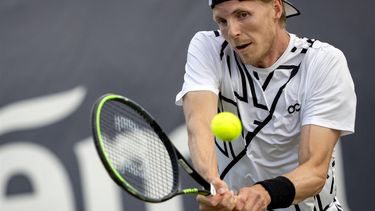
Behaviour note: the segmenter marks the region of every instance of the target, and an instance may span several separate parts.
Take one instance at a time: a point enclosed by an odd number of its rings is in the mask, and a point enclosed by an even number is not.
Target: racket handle
[[[194,189],[194,191],[190,191],[194,194],[198,193],[198,194],[206,196],[212,196],[216,195],[216,191],[215,187],[211,184],[210,185],[210,190],[204,189]],[[187,194],[189,190],[185,190],[185,194]]]

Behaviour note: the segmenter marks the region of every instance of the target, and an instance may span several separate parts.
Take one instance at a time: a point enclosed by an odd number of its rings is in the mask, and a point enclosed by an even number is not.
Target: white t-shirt
[[[298,152],[300,131],[303,125],[312,124],[335,129],[341,131],[341,135],[346,135],[354,132],[356,101],[353,82],[347,64],[345,57],[341,51],[326,43],[305,38],[299,38],[290,33],[290,42],[284,54],[269,68],[259,68],[243,64],[234,51],[222,37],[218,31],[203,31],[197,33],[193,38],[189,46],[183,87],[176,97],[176,104],[181,105],[183,96],[189,91],[206,90],[211,91],[219,96],[219,111],[227,111],[237,114],[243,125],[243,132],[241,137],[232,143],[216,141],[218,162],[222,178],[226,181],[232,190],[238,190],[243,187],[251,185],[259,181],[272,178],[291,171],[298,166]],[[279,210],[312,210],[332,206],[332,211],[336,205],[335,201],[336,189],[334,181],[334,168],[335,160],[332,158],[325,186],[321,193],[315,197],[307,199],[296,206]],[[246,142],[250,143],[246,149]]]

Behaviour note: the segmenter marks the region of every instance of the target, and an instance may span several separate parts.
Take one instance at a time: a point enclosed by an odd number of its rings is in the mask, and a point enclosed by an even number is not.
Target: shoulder
[[[198,50],[206,52],[211,52],[216,54],[221,50],[222,46],[225,41],[223,37],[221,35],[219,31],[198,31],[193,37],[190,42],[189,49],[190,50],[198,49]]]
[[[339,49],[329,43],[320,41],[315,39],[304,38],[300,38],[296,37],[294,43],[295,48],[298,49],[302,52],[306,53],[302,66],[306,68],[311,73],[316,75],[316,71],[320,72],[320,73],[324,74],[324,72],[330,71],[336,67],[347,67],[347,62],[344,53]]]
[[[303,49],[307,49],[306,54],[306,59],[307,61],[312,63],[313,64],[319,64],[321,65],[327,63],[327,62],[344,61],[346,60],[344,54],[341,50],[330,44],[326,42],[323,42],[319,40],[306,38],[296,38],[295,43],[295,47]]]
[[[220,42],[224,41],[224,40],[221,35],[219,31],[217,30],[213,30],[215,31],[197,31],[192,40],[199,40],[213,42]]]

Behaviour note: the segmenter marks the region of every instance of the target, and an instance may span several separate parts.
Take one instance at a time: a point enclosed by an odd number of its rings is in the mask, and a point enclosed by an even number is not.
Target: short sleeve
[[[331,46],[320,49],[311,49],[313,50],[320,51],[311,61],[308,67],[314,69],[307,78],[306,85],[307,93],[304,106],[302,106],[302,125],[313,124],[341,131],[341,136],[353,133],[355,125],[356,105],[356,96],[353,81],[349,71],[346,59],[343,53],[339,50]]]
[[[204,90],[211,91],[217,94],[219,93],[220,75],[217,58],[215,58],[218,51],[215,46],[215,42],[214,37],[210,37],[209,32],[198,32],[192,39],[189,45],[187,56],[187,61],[185,67],[184,82],[181,91],[177,94],[176,99],[176,105],[182,105],[182,99],[185,94],[191,91],[199,91]],[[214,34],[213,32],[210,33]]]

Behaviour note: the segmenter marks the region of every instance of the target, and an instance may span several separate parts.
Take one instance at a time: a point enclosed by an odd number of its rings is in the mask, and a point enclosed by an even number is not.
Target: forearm
[[[193,124],[195,125],[188,130],[189,141],[188,144],[189,144],[189,148],[193,164],[200,174],[208,180],[211,181],[213,178],[218,177],[217,162],[215,147],[214,138],[210,133],[204,132],[208,129],[201,128],[206,126],[205,125]],[[189,131],[192,129],[194,132]]]
[[[210,122],[213,117],[217,112],[217,96],[210,92],[195,92],[193,93],[188,93],[184,98],[184,111],[188,132],[188,142],[192,160],[194,166],[203,177],[210,181],[214,178],[218,176],[217,163],[215,147],[214,137],[210,129]]]
[[[337,142],[339,135],[339,131],[334,130],[327,128],[312,125],[308,125],[303,127],[301,134],[301,140],[299,154],[299,166],[294,170],[284,175],[291,180],[295,187],[296,193],[294,203],[298,203],[306,198],[314,196],[319,193],[320,193],[325,184],[330,161],[332,157],[333,150]]]
[[[313,166],[306,164],[308,165],[302,165],[295,169],[295,170],[284,175],[286,177],[294,184],[296,194],[292,204],[296,204],[300,202],[309,197],[315,196],[316,195],[321,192],[322,189],[326,181],[326,176],[327,174],[322,173],[322,170],[318,167],[311,167]]]
[[[305,199],[316,195],[320,193],[325,184],[329,167],[329,164],[332,157],[333,150],[337,142],[340,132],[335,130],[314,125],[307,125],[302,128],[301,133],[301,139],[299,149],[299,166],[293,170],[279,177],[258,182],[260,183],[267,191],[271,199],[268,206],[273,209],[278,208],[282,208],[290,206],[292,204],[297,204]]]

